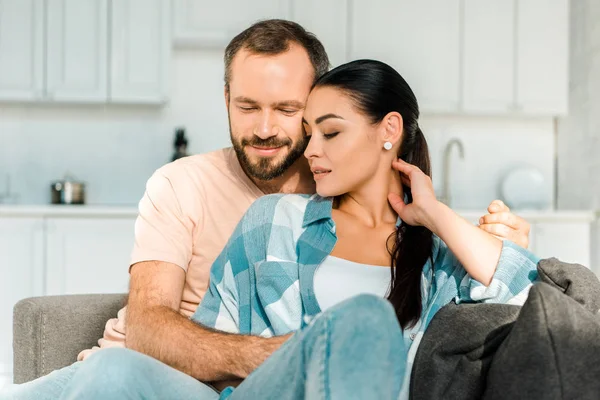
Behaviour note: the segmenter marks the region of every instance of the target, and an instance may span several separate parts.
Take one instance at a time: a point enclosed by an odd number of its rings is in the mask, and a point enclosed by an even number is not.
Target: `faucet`
[[[443,190],[439,200],[449,206],[451,198],[450,193],[450,157],[453,146],[457,146],[459,151],[459,155],[461,159],[464,159],[464,147],[462,142],[460,139],[454,138],[449,141],[446,145],[444,149],[444,158],[443,162],[444,166],[443,177]]]

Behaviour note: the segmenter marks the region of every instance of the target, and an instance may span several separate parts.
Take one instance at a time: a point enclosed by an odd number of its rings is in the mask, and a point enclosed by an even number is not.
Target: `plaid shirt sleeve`
[[[537,264],[539,259],[527,250],[507,240],[504,240],[500,257],[490,285],[486,286],[471,277],[465,270],[457,259],[444,242],[437,238],[439,247],[434,266],[436,287],[440,288],[449,286],[455,288],[455,303],[475,302],[492,303],[501,303],[521,305],[525,302],[530,288],[537,278]]]

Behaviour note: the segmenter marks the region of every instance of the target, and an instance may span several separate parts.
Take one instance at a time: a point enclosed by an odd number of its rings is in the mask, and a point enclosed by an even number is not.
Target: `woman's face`
[[[316,192],[323,197],[332,197],[359,190],[371,179],[375,176],[382,163],[381,157],[384,143],[379,125],[371,124],[368,118],[357,110],[348,96],[338,89],[330,87],[317,87],[309,95],[303,117],[303,125],[306,133],[310,140],[304,154],[308,160],[316,183]]]

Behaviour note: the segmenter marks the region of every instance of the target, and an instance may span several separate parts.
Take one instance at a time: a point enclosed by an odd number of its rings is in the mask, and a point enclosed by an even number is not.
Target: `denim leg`
[[[407,353],[399,324],[393,308],[387,300],[371,295],[360,295],[339,304],[315,318],[309,326],[293,335],[281,348],[270,357],[237,388],[231,393],[230,400],[245,399],[312,399],[384,399],[397,400],[405,372]]]
[[[54,400],[60,397],[64,389],[70,381],[73,375],[83,362],[76,362],[70,366],[54,371],[49,374],[28,382],[21,384],[9,385],[0,392],[0,400]]]
[[[108,348],[95,353],[83,362],[78,370],[73,376],[60,399],[83,399],[87,400],[104,399],[182,399],[212,400],[219,398],[219,394],[213,389],[192,377],[146,355],[129,349],[119,348]]]

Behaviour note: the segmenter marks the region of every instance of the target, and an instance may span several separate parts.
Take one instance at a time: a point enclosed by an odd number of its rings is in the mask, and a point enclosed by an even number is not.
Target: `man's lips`
[[[284,146],[274,147],[258,147],[250,145],[249,146],[250,150],[256,154],[262,156],[272,156],[278,153]]]

